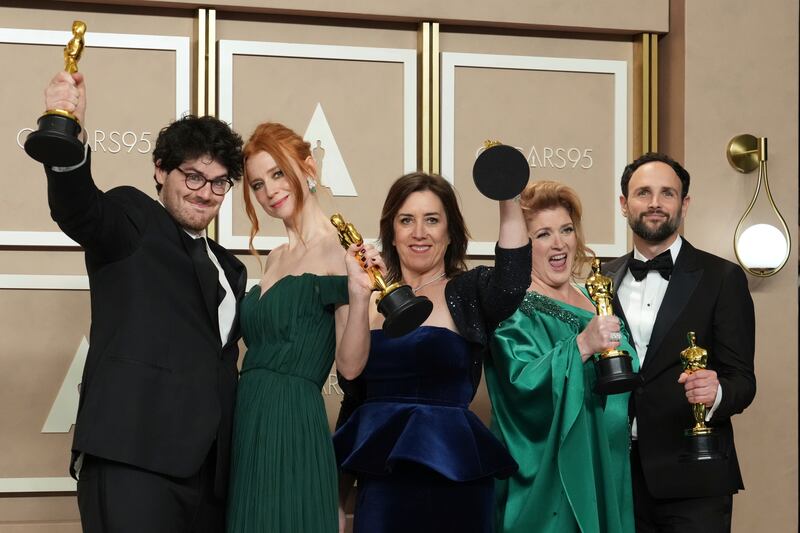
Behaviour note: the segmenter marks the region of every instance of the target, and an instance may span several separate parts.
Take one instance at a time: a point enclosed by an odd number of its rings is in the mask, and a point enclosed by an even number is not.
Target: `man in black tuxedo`
[[[103,193],[95,185],[91,176],[91,153],[87,146],[84,162],[73,167],[46,168],[51,215],[65,233],[83,246],[91,290],[92,321],[89,351],[83,374],[70,470],[78,480],[78,500],[84,532],[174,533],[223,531],[232,419],[237,379],[238,338],[237,305],[243,296],[246,277],[244,266],[231,254],[205,236],[205,229],[217,213],[227,191],[242,174],[241,137],[216,118],[186,116],[160,131],[153,153],[158,202],[134,187],[118,187]],[[60,72],[46,88],[46,108],[72,111],[84,125],[86,95],[83,74]]]
[[[743,411],[753,400],[756,388],[754,369],[754,310],[745,275],[738,265],[695,248],[678,233],[689,206],[689,173],[679,164],[663,154],[648,153],[626,166],[621,181],[620,206],[633,232],[634,251],[605,265],[605,273],[614,279],[616,290],[614,305],[631,332],[640,361],[642,384],[631,393],[630,406],[633,443],[631,453],[634,501],[637,532],[705,533],[730,531],[732,495],[743,487],[735,447],[730,417]],[[708,407],[707,424],[717,433],[725,459],[720,461],[680,462],[686,430],[694,425],[691,403],[703,403]],[[680,352],[688,347],[687,334],[690,330],[696,332],[698,345],[709,350],[708,368],[688,375],[682,372]]]

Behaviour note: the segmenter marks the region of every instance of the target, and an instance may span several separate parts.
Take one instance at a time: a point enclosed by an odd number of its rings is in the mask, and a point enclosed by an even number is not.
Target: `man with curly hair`
[[[46,167],[51,216],[66,234],[83,246],[91,290],[92,321],[89,352],[83,374],[70,471],[78,480],[78,500],[84,532],[214,532],[223,530],[232,416],[237,379],[238,303],[243,296],[246,276],[243,264],[230,253],[205,236],[205,228],[217,214],[226,193],[242,175],[241,139],[228,125],[212,117],[185,116],[161,130],[152,154],[158,201],[129,185],[103,192],[96,187],[91,174],[91,152],[87,146],[83,163],[70,167]],[[52,79],[45,92],[46,108],[70,111],[85,125],[86,94],[83,74],[61,72]],[[85,126],[81,134],[86,143]]]

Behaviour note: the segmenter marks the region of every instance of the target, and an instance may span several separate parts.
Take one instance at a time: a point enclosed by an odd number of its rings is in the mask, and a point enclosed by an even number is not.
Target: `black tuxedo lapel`
[[[219,281],[217,269],[210,260],[204,241],[200,239],[194,239],[181,228],[179,228],[186,249],[192,261],[209,317],[214,326],[218,330],[218,288]]]
[[[217,258],[224,272],[232,290],[236,303],[236,310],[233,322],[226,346],[233,340],[237,340],[240,336],[239,328],[240,304],[245,291],[247,279],[247,272],[242,263],[214,241],[208,239],[209,247]]]
[[[643,372],[651,369],[662,342],[667,334],[690,300],[702,276],[703,271],[696,262],[696,250],[684,239],[679,253],[663,300],[656,317],[642,370]],[[661,356],[678,358],[679,354],[665,354]]]
[[[618,297],[618,290],[628,270],[628,263],[632,256],[632,251],[624,256],[622,256],[606,264],[603,273],[607,276],[611,277],[613,281],[612,290],[613,288],[613,299],[612,304],[615,315],[623,322],[630,335],[632,336],[624,310]],[[631,337],[631,341],[635,340]]]
[[[240,307],[246,284],[247,277],[246,274],[246,269],[241,268],[237,275],[232,272],[227,273],[229,281],[236,297],[236,310],[231,330],[225,345],[226,346],[232,342],[237,342],[241,336],[240,327]],[[233,276],[239,278],[233,283],[230,281]]]
[[[233,259],[231,255],[222,247],[213,240],[208,239],[209,246],[212,252],[218,260],[234,293],[237,303],[243,293],[246,286],[246,271],[240,261]]]

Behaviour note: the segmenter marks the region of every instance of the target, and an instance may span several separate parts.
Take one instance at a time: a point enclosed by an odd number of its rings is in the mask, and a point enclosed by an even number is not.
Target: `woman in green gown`
[[[339,529],[336,466],[328,423],[320,390],[328,377],[334,360],[341,375],[353,379],[363,370],[369,349],[368,307],[372,284],[355,257],[355,245],[346,254],[339,243],[338,235],[316,200],[316,167],[308,143],[291,130],[278,123],[260,124],[244,147],[245,185],[243,192],[247,214],[252,224],[250,249],[259,225],[252,198],[271,216],[283,222],[289,241],[272,250],[267,258],[261,282],[250,290],[241,304],[242,334],[247,347],[240,374],[234,419],[232,461],[227,522],[228,533],[294,532],[313,533],[336,533]],[[378,252],[368,245],[366,249],[367,264],[384,268]]]
[[[581,205],[576,193],[568,187],[548,180],[530,184],[520,196],[533,246],[532,283],[519,309],[496,329],[492,345],[492,356],[486,363],[486,379],[493,410],[492,427],[519,464],[519,472],[497,483],[497,532],[600,533],[632,533],[634,528],[629,459],[628,393],[600,397],[592,392],[596,372],[589,358],[609,347],[619,347],[631,353],[635,371],[639,363],[624,327],[616,317],[598,317],[586,291],[572,282],[592,253],[586,246],[581,230]]]

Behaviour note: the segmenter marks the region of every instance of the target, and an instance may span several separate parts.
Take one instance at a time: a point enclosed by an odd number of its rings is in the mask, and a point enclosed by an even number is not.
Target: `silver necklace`
[[[430,280],[422,284],[417,287],[411,290],[415,293],[425,287],[435,282],[444,277],[446,272],[443,271],[442,273]]]

